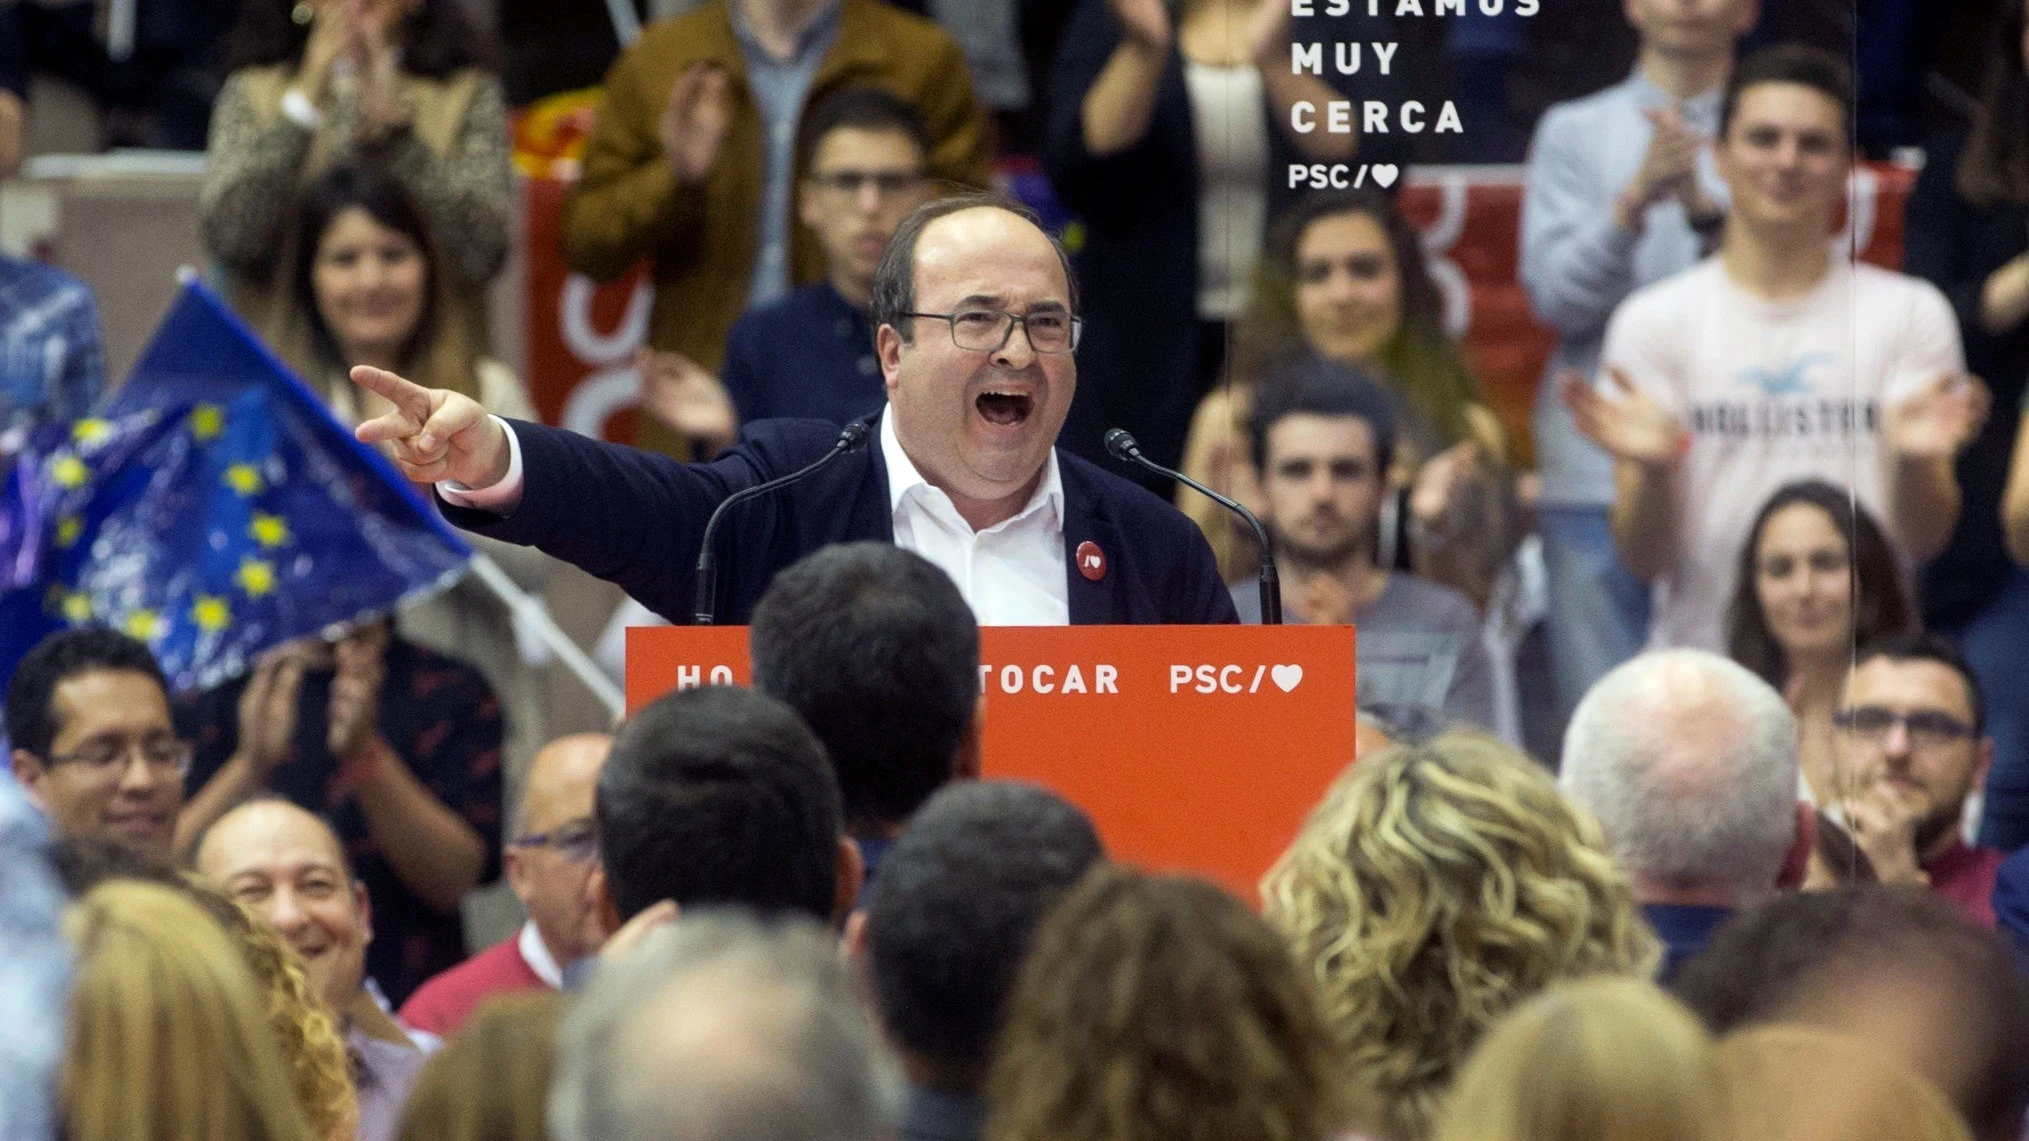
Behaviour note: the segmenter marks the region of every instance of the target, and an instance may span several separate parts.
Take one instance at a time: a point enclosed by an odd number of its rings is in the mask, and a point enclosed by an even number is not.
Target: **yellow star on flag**
[[[73,624],[82,624],[90,621],[93,616],[93,611],[90,599],[86,593],[79,591],[66,593],[61,601],[60,607],[65,619]]]
[[[89,469],[76,455],[65,455],[56,460],[51,467],[51,476],[58,485],[67,489],[73,489],[83,485],[89,477]]]
[[[56,544],[59,548],[66,549],[74,545],[80,537],[83,529],[83,520],[76,516],[65,516],[59,520],[55,537]]]
[[[253,513],[252,521],[249,528],[250,535],[265,549],[272,549],[290,542],[291,535],[286,518],[257,511]]]
[[[224,409],[219,405],[208,403],[201,403],[194,406],[189,418],[189,424],[193,437],[201,442],[207,442],[218,437],[223,432],[225,417]]]
[[[215,596],[199,595],[191,608],[191,617],[203,633],[217,633],[230,625],[231,615],[228,599]]]
[[[142,609],[133,612],[124,620],[123,627],[128,636],[144,642],[154,638],[160,623],[158,614],[151,610]]]
[[[223,482],[234,491],[244,497],[248,497],[259,494],[265,487],[265,482],[258,469],[253,464],[239,463],[228,467],[223,477]]]
[[[72,429],[73,439],[80,444],[89,447],[100,444],[112,434],[112,426],[106,419],[88,418],[74,422]]]
[[[244,559],[235,575],[235,581],[248,596],[257,598],[271,592],[275,586],[275,577],[273,565],[266,560]]]

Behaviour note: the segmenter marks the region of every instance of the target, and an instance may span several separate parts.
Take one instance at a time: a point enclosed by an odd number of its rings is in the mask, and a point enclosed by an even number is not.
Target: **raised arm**
[[[585,151],[582,177],[565,203],[563,242],[565,257],[571,268],[601,281],[617,277],[638,259],[700,234],[705,221],[706,185],[729,123],[728,78],[719,69],[696,62],[678,76],[666,99],[656,98],[659,88],[644,71],[639,54],[631,51],[615,64],[604,89],[604,101]]]
[[[1638,389],[1621,368],[1607,366],[1616,393],[1603,394],[1577,374],[1566,372],[1560,379],[1560,394],[1572,413],[1576,429],[1615,459],[1616,495],[1610,520],[1621,559],[1631,573],[1643,581],[1652,581],[1667,572],[1676,559],[1680,467],[1689,439],[1682,421],[1652,397]]]
[[[1990,398],[1982,381],[1968,375],[1948,373],[1939,376],[1887,409],[1884,426],[1890,516],[1907,555],[1921,562],[1936,556],[1945,547],[1956,525],[1962,501],[1955,470],[1955,459],[1983,426]]]

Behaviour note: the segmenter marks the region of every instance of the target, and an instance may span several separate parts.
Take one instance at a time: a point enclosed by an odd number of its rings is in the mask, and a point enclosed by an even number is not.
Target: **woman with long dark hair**
[[[1360,190],[1312,194],[1294,205],[1271,226],[1248,307],[1235,330],[1235,383],[1206,397],[1197,410],[1184,457],[1187,473],[1251,498],[1255,483],[1245,444],[1254,380],[1306,353],[1364,368],[1381,380],[1398,401],[1397,487],[1403,491],[1397,525],[1380,545],[1384,560],[1456,588],[1484,607],[1497,573],[1519,538],[1504,430],[1482,400],[1477,382],[1444,325],[1442,298],[1425,265],[1418,233],[1384,194]],[[1248,573],[1256,556],[1219,509],[1194,496],[1179,505],[1201,523],[1228,572]]]
[[[537,415],[520,380],[502,363],[479,354],[462,322],[448,318],[452,286],[422,209],[396,175],[373,165],[333,166],[305,192],[290,222],[297,238],[288,290],[303,377],[348,425],[384,411],[382,399],[350,384],[345,375],[352,366],[369,365],[399,372],[424,385],[461,392],[501,415],[532,420]],[[497,598],[469,576],[456,585],[402,609],[397,617],[401,637],[465,662],[482,672],[507,712],[504,751],[510,772],[520,772],[548,735],[538,673],[519,654],[510,615]],[[472,541],[529,591],[540,591],[553,564],[536,550],[475,537]]]
[[[1852,653],[1874,639],[1911,630],[1915,623],[1896,553],[1881,527],[1848,491],[1821,480],[1805,480],[1780,487],[1760,509],[1740,552],[1735,592],[1728,609],[1728,654],[1785,694],[1797,716],[1803,775],[1818,804],[1835,803],[1833,717]]]
[[[1905,271],[1933,282],[1947,294],[1958,316],[1969,371],[1985,379],[1997,411],[1955,463],[1964,506],[1945,550],[1925,566],[1920,593],[1925,624],[1955,641],[1975,671],[1993,712],[1988,728],[1996,746],[1980,841],[2011,850],[2029,841],[2029,677],[2019,664],[2029,640],[2029,573],[2008,561],[2029,563],[2029,482],[2006,496],[2006,544],[2001,520],[2010,457],[2021,435],[2015,414],[2029,376],[2029,73],[2024,0],[2003,0],[1996,14],[1982,98],[1970,130],[1953,132],[1934,142],[1906,210]]]
[[[1366,138],[1325,129],[1323,105],[1342,96],[1318,77],[1291,73],[1288,0],[1081,0],[1071,7],[1050,79],[1041,160],[1060,197],[1082,219],[1083,243],[1076,257],[1087,324],[1079,350],[1080,387],[1063,437],[1068,448],[1103,462],[1102,434],[1114,425],[1131,429],[1150,458],[1173,467],[1181,456],[1193,406],[1220,378],[1227,361],[1227,331],[1244,306],[1268,219],[1297,195],[1284,174],[1293,164],[1335,162],[1376,157]],[[1298,132],[1290,114],[1300,101],[1320,107],[1318,130]]]
[[[222,266],[231,302],[292,366],[305,370],[312,362],[292,285],[299,246],[290,208],[324,171],[336,164],[370,162],[396,177],[416,204],[444,259],[446,318],[464,326],[476,343],[484,338],[484,287],[506,261],[512,212],[510,155],[504,101],[476,32],[461,18],[457,0],[246,0],[229,49],[232,71],[214,112],[200,219],[203,241]]]

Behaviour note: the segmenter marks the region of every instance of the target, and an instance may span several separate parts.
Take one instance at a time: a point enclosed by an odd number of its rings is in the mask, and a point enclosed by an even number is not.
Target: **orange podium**
[[[981,684],[984,696],[983,775],[1032,781],[1055,790],[1090,813],[1112,857],[1147,867],[1205,874],[1252,903],[1259,879],[1290,842],[1306,815],[1354,756],[1356,730],[1354,632],[1349,626],[1074,626],[981,628]],[[747,633],[745,627],[642,627],[627,631],[626,696],[630,714],[669,690],[705,684],[749,684]]]

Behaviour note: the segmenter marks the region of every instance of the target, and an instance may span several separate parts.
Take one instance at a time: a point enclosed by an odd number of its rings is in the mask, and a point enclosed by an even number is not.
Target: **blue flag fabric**
[[[150,644],[175,691],[210,686],[246,670],[255,654],[283,642],[374,616],[456,580],[473,551],[380,453],[356,441],[319,398],[272,356],[214,294],[188,282],[129,377],[99,417],[45,428],[13,460],[0,488],[0,686],[40,638],[67,626],[97,623],[123,630]]]

